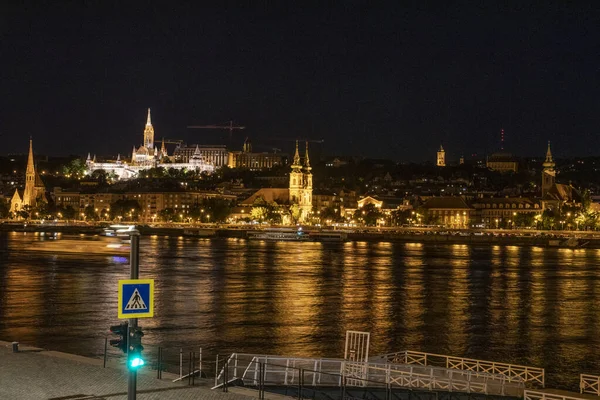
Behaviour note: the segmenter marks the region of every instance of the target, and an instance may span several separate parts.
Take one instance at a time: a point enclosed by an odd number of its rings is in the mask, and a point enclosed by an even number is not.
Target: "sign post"
[[[131,241],[130,260],[130,280],[120,280],[118,287],[118,301],[119,305],[118,316],[121,319],[129,319],[127,333],[128,400],[136,400],[137,378],[137,368],[144,364],[141,354],[141,337],[144,335],[138,327],[138,318],[149,318],[153,317],[154,309],[154,281],[150,279],[143,280],[139,279],[139,251],[140,233],[135,229],[126,230],[129,235]]]
[[[135,230],[130,233],[131,246],[130,251],[130,280],[136,280],[139,276],[139,247],[140,235],[139,231]],[[135,369],[128,368],[129,372],[128,381],[128,400],[136,400],[137,380],[137,370]],[[137,328],[137,317],[129,318],[129,332],[135,331]],[[131,334],[128,334],[128,346],[131,338]],[[118,291],[122,296],[122,290]],[[122,309],[120,304],[119,313]]]

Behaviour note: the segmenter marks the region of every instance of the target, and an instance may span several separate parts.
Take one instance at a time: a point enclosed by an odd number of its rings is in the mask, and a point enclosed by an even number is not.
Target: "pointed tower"
[[[149,153],[153,150],[154,144],[154,130],[151,121],[151,117],[150,108],[148,108],[147,122],[144,131],[144,140],[143,145],[147,148]]]
[[[312,196],[313,186],[312,177],[309,154],[308,149],[308,141],[306,141],[306,146],[304,162],[303,181],[303,185],[301,202],[300,204],[303,211],[303,215],[307,217],[312,210]]]
[[[437,153],[437,166],[441,167],[445,167],[446,163],[445,162],[445,150],[444,150],[442,145],[440,145],[440,148]]]
[[[135,146],[133,146],[132,153],[131,163],[134,164],[136,163],[136,154],[137,154]]]
[[[26,169],[26,180],[24,192],[23,197],[23,205],[35,206],[36,193],[35,188],[35,183],[36,178],[32,145],[32,139],[30,139],[29,148],[28,161]]]
[[[296,141],[295,153],[291,167],[289,186],[289,195],[290,203],[295,204],[300,204],[302,197],[303,188],[304,184],[304,175],[302,171],[302,167],[299,154],[298,147],[298,141]]]
[[[542,196],[543,198],[546,194],[555,183],[555,179],[556,173],[554,168],[555,166],[552,155],[551,151],[550,142],[548,142],[547,152],[546,154],[546,158],[542,165]]]
[[[165,145],[164,139],[163,137],[160,152],[161,158],[166,157],[167,157],[167,151]]]

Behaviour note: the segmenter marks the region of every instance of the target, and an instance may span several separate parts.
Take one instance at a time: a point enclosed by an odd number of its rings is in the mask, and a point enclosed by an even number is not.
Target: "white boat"
[[[268,228],[260,230],[255,230],[247,231],[247,238],[251,240],[285,241],[307,241],[311,240],[310,236],[300,228],[296,229],[292,228]]]

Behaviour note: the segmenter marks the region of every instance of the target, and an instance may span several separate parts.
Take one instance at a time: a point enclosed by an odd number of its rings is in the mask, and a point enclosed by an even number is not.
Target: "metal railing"
[[[301,381],[304,386],[353,387],[390,387],[448,391],[520,397],[524,389],[524,382],[516,378],[510,379],[504,375],[473,371],[466,371],[429,366],[354,362],[336,359],[288,358],[284,357],[234,353],[220,363],[221,369],[216,375],[214,389],[226,386],[236,381],[241,381],[244,385],[259,386],[260,384],[285,386],[294,385]]]
[[[428,366],[442,366],[449,369],[454,369],[468,371],[474,371],[484,373],[499,374],[506,377],[511,381],[515,380],[525,382],[526,385],[538,385],[543,388],[545,384],[545,370],[542,368],[474,359],[406,350],[401,352],[393,353],[373,358],[373,360],[380,360],[391,363],[408,364],[414,364]]]
[[[566,396],[558,394],[553,394],[542,392],[529,390],[525,390],[523,396],[524,400],[582,400],[582,398],[576,397]]]
[[[593,394],[600,397],[600,376],[588,374],[580,374],[580,393]]]

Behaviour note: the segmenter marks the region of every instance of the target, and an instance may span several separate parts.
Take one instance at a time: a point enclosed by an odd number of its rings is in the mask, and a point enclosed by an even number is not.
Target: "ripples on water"
[[[334,244],[248,241],[239,239],[195,239],[151,237],[141,239],[141,277],[156,279],[155,319],[139,320],[146,333],[144,343],[167,346],[201,346],[207,354],[240,352],[322,357],[342,357],[346,329],[371,331],[371,355],[408,349],[545,367],[548,385],[576,388],[580,372],[599,373],[599,280],[600,250],[545,249],[536,247],[443,245],[412,243],[377,243],[355,242]],[[88,355],[101,354],[108,326],[117,322],[117,280],[130,277],[127,258],[99,256],[50,255],[19,250],[37,239],[34,234],[12,233],[0,239],[0,339],[15,340],[57,350]]]

